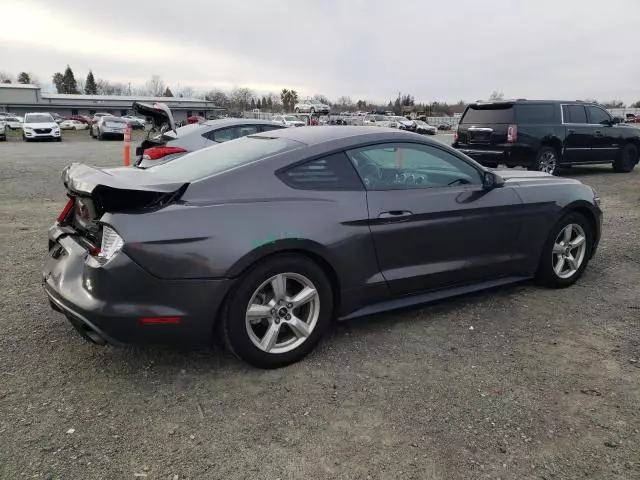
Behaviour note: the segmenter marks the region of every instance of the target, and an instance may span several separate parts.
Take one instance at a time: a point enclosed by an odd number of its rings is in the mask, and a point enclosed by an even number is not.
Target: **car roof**
[[[499,105],[529,104],[551,104],[549,103],[558,104],[594,104],[596,103],[584,100],[539,100],[517,99],[511,100],[483,101],[474,102],[470,103],[470,106],[476,105],[480,106]]]
[[[252,124],[257,125],[272,125],[277,124],[270,120],[253,119],[233,118],[230,119],[227,118],[223,119],[208,120],[202,123],[201,125],[221,127],[227,126]]]
[[[315,145],[338,140],[353,139],[356,143],[362,141],[366,137],[372,141],[385,141],[420,140],[424,138],[417,134],[389,128],[358,126],[308,126],[310,127],[290,128],[281,129],[250,135],[250,137],[282,138],[293,140],[308,145]]]

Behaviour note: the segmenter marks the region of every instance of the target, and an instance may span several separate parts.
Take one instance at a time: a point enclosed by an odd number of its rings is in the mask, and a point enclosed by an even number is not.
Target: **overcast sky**
[[[0,71],[15,74],[22,70],[32,72],[44,83],[69,63],[78,78],[84,78],[90,68],[97,78],[142,85],[152,74],[158,74],[176,93],[182,84],[200,90],[246,86],[260,92],[294,88],[302,95],[324,94],[333,100],[342,95],[376,101],[394,99],[398,92],[413,94],[418,101],[486,99],[494,89],[504,92],[506,98],[620,99],[628,103],[640,99],[640,0],[394,0],[113,0],[93,2],[85,0],[1,0]]]

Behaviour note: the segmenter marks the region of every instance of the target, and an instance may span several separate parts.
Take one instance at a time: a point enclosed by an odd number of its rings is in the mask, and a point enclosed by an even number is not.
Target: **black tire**
[[[299,108],[295,108],[294,111],[294,113],[299,113],[300,109],[299,111]]]
[[[577,212],[571,212],[558,221],[551,230],[547,239],[542,249],[541,255],[535,279],[538,284],[551,288],[564,288],[570,286],[580,278],[588,264],[591,256],[594,240],[594,232],[591,224],[584,215]],[[585,241],[586,247],[582,262],[577,270],[569,278],[563,278],[557,275],[553,267],[553,249],[556,239],[560,233],[568,224],[576,224],[581,226],[585,234]]]
[[[536,158],[532,164],[527,167],[529,171],[539,171],[548,173],[555,175],[560,160],[559,156],[557,152],[554,148],[550,147],[543,147],[537,152]],[[551,161],[553,162],[552,168],[549,166]]]
[[[22,138],[22,139],[24,142],[28,142],[29,140],[23,133]]]
[[[57,137],[55,140],[56,142],[60,142],[62,141],[62,137]]]
[[[621,151],[620,156],[613,164],[613,170],[618,173],[627,173],[632,171],[638,162],[638,150],[636,146],[630,143],[625,145]]]
[[[227,349],[240,359],[258,368],[269,369],[282,367],[300,360],[313,350],[329,326],[333,312],[333,295],[331,285],[324,272],[317,264],[305,257],[293,254],[284,254],[271,257],[253,266],[243,274],[225,302],[218,326],[218,330]],[[266,352],[257,347],[250,338],[246,328],[245,319],[247,307],[255,291],[269,278],[280,273],[295,273],[303,275],[311,281],[316,288],[320,304],[320,309],[316,326],[304,342],[296,348],[288,352],[275,354]]]

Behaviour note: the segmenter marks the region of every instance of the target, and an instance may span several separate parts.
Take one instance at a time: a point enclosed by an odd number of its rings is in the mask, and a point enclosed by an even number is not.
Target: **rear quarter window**
[[[298,164],[279,171],[277,175],[279,179],[289,186],[296,189],[313,190],[332,190],[336,191],[341,190],[363,190],[364,188],[362,183],[352,164],[343,152],[339,152],[328,156]]]
[[[517,121],[521,124],[542,124],[559,123],[559,117],[558,113],[560,108],[553,104],[522,104],[516,106],[517,114]]]
[[[515,122],[514,105],[510,104],[503,105],[499,104],[494,105],[482,106],[470,106],[466,111],[462,118],[460,123],[483,124],[509,124]]]

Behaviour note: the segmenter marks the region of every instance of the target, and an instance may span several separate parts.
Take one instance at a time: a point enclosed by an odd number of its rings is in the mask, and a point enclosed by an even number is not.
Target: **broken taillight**
[[[57,219],[57,223],[60,224],[65,224],[68,217],[74,206],[74,201],[73,199],[69,199],[68,201],[61,212],[58,216]]]
[[[143,155],[143,159],[148,160],[157,160],[162,158],[168,155],[180,153],[186,153],[187,151],[186,149],[179,147],[153,147],[145,150]]]

